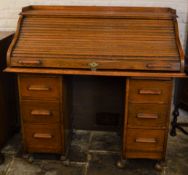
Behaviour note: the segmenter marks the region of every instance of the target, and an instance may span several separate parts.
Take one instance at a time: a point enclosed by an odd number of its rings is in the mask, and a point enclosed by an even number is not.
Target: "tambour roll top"
[[[61,6],[30,6],[25,8],[21,11],[16,34],[8,53],[8,67],[28,67],[49,68],[53,69],[58,68],[66,69],[93,70],[150,71],[170,71],[178,72],[182,71],[184,66],[183,53],[179,39],[175,10],[167,8],[122,7],[107,7]]]

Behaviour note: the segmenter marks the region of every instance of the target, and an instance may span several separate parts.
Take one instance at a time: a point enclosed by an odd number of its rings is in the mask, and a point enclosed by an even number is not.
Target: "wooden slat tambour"
[[[36,67],[83,69],[92,69],[89,65],[95,64],[98,65],[95,70],[106,70],[110,69],[119,70],[137,70],[148,71],[152,70],[159,71],[180,71],[183,63],[180,59],[182,59],[177,32],[177,27],[175,23],[176,15],[175,10],[167,8],[146,8],[116,7],[76,7],[64,6],[60,7],[52,6],[30,6],[23,9],[21,14],[22,18],[18,28],[20,29],[13,47],[9,51],[9,66],[14,67],[28,67],[28,64],[23,64],[23,59],[29,62],[41,62],[31,66]],[[123,59],[122,65],[118,62]]]

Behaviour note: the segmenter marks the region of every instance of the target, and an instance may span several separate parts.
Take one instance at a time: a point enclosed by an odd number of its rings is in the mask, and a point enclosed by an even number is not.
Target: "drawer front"
[[[146,152],[155,151],[163,151],[164,141],[165,134],[165,130],[159,130],[135,129],[127,129],[127,133],[126,138],[127,136],[126,150],[129,151],[142,151]]]
[[[60,120],[60,105],[58,102],[34,101],[22,101],[21,104],[21,110],[22,118],[24,121],[31,122],[37,122],[46,123],[59,122]]]
[[[20,76],[19,78],[20,92],[20,96],[23,98],[27,98],[32,99],[30,98],[37,99],[58,99],[60,98],[60,90],[61,86],[60,77],[53,77],[34,75],[35,76],[31,75],[32,76]]]
[[[28,151],[33,152],[50,152],[57,153],[61,151],[61,139],[60,132],[61,134],[60,125],[56,124],[45,125],[33,124],[24,124],[24,135],[26,146]]]
[[[154,104],[131,104],[130,102],[128,109],[128,126],[131,127],[148,127],[146,128],[153,127],[166,127],[169,116],[169,109],[168,105]]]
[[[162,80],[153,80],[131,79],[130,81],[130,85],[129,90],[130,88],[129,95],[129,100],[130,102],[141,103],[163,103],[170,103],[171,94],[172,88],[172,81]]]

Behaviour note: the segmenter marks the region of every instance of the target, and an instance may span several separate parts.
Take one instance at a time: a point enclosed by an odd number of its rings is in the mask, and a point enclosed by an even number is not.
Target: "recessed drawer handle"
[[[40,65],[42,62],[39,60],[18,60],[18,63],[24,65]]]
[[[31,113],[31,115],[36,116],[40,115],[41,117],[41,115],[44,116],[51,116],[52,114],[52,112],[48,110],[32,110]]]
[[[168,64],[166,65],[162,65],[152,64],[150,63],[145,66],[148,68],[166,68],[167,69],[172,68],[172,65]]]
[[[153,113],[153,114],[146,113],[148,114],[144,113],[138,113],[137,116],[137,118],[144,119],[157,119],[158,117],[158,115]]]
[[[151,90],[147,89],[149,90],[145,89],[140,89],[139,92],[139,94],[144,95],[160,95],[161,94],[161,90]]]
[[[53,136],[51,134],[45,133],[35,133],[33,136],[33,138],[38,139],[52,139]]]
[[[137,143],[157,143],[157,140],[154,138],[138,138],[134,141]]]
[[[51,88],[50,87],[40,86],[29,86],[28,89],[30,91],[50,91]]]

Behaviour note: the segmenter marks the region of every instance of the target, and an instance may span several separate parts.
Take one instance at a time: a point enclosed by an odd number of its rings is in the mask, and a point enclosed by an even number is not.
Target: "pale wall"
[[[25,6],[33,4],[40,4],[67,5],[92,5],[97,6],[101,5],[106,6],[147,6],[166,7],[170,7],[176,9],[179,17],[178,22],[179,22],[180,36],[183,45],[185,45],[186,37],[186,35],[188,31],[188,0],[0,0],[0,30],[15,30],[18,17],[18,13],[20,12],[22,7]]]

